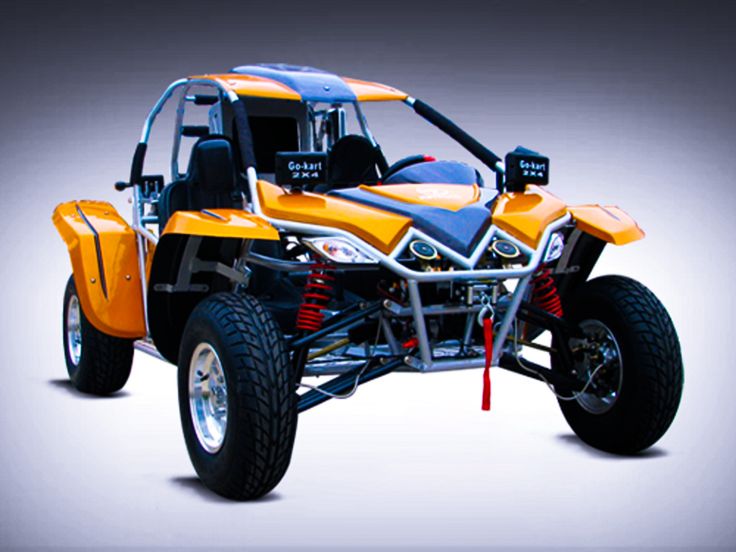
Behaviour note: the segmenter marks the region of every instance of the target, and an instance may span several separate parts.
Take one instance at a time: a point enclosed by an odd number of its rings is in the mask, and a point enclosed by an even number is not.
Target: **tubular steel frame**
[[[494,225],[489,228],[468,257],[462,255],[412,226],[389,254],[385,254],[349,232],[335,228],[273,218],[264,213],[259,202],[257,173],[254,166],[246,166],[246,175],[251,197],[250,210],[281,231],[321,237],[339,237],[346,240],[357,249],[407,282],[410,304],[408,309],[386,302],[363,307],[336,320],[328,319],[323,329],[301,338],[293,338],[290,344],[293,350],[305,347],[339,330],[351,327],[380,312],[387,316],[412,317],[418,341],[419,357],[403,356],[384,316],[380,317],[381,330],[394,355],[369,365],[365,371],[358,373],[356,368],[324,368],[310,372],[308,365],[304,375],[342,374],[320,387],[327,391],[343,389],[349,380],[359,384],[399,369],[420,372],[434,372],[484,367],[483,356],[448,360],[434,359],[425,321],[426,316],[450,312],[457,314],[467,313],[470,320],[480,307],[454,305],[449,310],[437,305],[423,306],[419,289],[419,284],[455,281],[484,284],[517,279],[517,284],[510,298],[500,304],[503,316],[495,333],[492,364],[532,377],[529,371],[514,369],[504,348],[510,329],[525,296],[531,277],[542,263],[553,234],[571,222],[568,213],[546,226],[536,248],[532,248]],[[145,217],[144,210],[147,202],[138,183],[133,183],[133,229],[137,234],[138,256],[146,330],[148,335],[147,282],[145,267],[147,243],[157,244],[158,238],[144,226],[158,221],[156,217]],[[419,238],[434,245],[441,254],[458,265],[460,270],[425,272],[414,270],[400,263],[398,259],[410,242]],[[167,88],[148,114],[142,129],[140,144],[147,144],[156,118],[176,90],[183,87],[184,96],[192,86],[212,86],[232,104],[241,100],[237,94],[216,81],[204,79],[182,79],[174,82]],[[524,265],[505,268],[479,269],[474,268],[495,236],[515,243],[528,259]],[[301,395],[299,411],[306,410],[328,399],[328,395],[313,390]],[[357,100],[353,104],[363,135],[376,144]],[[136,342],[136,349],[161,358],[149,338]],[[282,261],[252,254],[247,261],[257,264],[281,266]],[[184,97],[177,110],[175,141],[180,139]],[[283,270],[307,270],[309,263],[289,262]],[[493,169],[498,173],[503,174],[503,164],[499,162]],[[411,107],[414,99],[409,97],[404,103]],[[177,142],[171,155],[179,149]]]

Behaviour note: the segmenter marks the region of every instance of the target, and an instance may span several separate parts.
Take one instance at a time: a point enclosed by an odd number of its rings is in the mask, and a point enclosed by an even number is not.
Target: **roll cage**
[[[133,187],[133,228],[137,235],[140,274],[147,331],[148,327],[146,261],[148,244],[156,245],[159,239],[145,225],[158,223],[158,216],[145,213],[146,206],[156,202],[155,194],[148,193],[142,169],[151,129],[164,104],[180,89],[182,94],[178,104],[171,166],[172,178],[180,176],[177,161],[182,138],[188,131],[182,120],[187,104],[210,105],[210,131],[225,131],[224,122],[231,117],[237,136],[237,143],[247,187],[244,203],[248,210],[265,220],[281,231],[303,235],[342,237],[386,268],[407,281],[411,305],[410,310],[397,307],[396,315],[411,317],[416,325],[420,361],[405,361],[421,371],[438,371],[482,366],[483,359],[433,360],[425,319],[433,307],[423,307],[419,287],[420,283],[457,281],[484,286],[484,282],[518,279],[515,288],[503,305],[504,316],[494,338],[494,365],[501,358],[503,347],[534,272],[543,261],[552,235],[570,223],[571,217],[567,212],[548,222],[535,248],[492,224],[469,256],[463,256],[412,226],[392,252],[384,253],[347,231],[324,226],[275,218],[265,213],[260,202],[253,139],[248,121],[246,103],[250,97],[239,94],[217,78],[194,78],[177,80],[168,87],[147,116],[133,160],[130,181],[119,187]],[[345,132],[345,105],[351,103],[362,134],[377,148],[378,144],[370,131],[359,100],[327,103],[323,109],[318,101],[306,101],[309,136],[304,136],[300,146],[315,149],[332,143]],[[447,118],[420,100],[407,96],[400,100],[423,118],[444,132],[497,174],[497,191],[503,191],[504,166],[501,159]],[[409,243],[417,238],[433,244],[440,253],[458,264],[458,270],[427,272],[411,269],[400,262],[399,257]],[[485,269],[473,268],[494,237],[512,241],[524,252],[527,262],[520,266]],[[252,254],[247,257],[247,261],[288,271],[295,269],[286,263]],[[208,99],[188,92],[195,87],[213,88],[217,96]]]

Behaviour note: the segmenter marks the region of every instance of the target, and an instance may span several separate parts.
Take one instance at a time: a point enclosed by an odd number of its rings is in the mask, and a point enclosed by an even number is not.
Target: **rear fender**
[[[72,201],[58,205],[52,214],[52,220],[69,250],[75,284],[83,312],[93,326],[108,335],[125,338],[138,338],[146,336],[140,278],[138,266],[136,234],[110,203],[94,201]]]

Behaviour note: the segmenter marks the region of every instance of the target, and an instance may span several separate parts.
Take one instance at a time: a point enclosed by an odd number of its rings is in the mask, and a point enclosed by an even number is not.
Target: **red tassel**
[[[482,410],[487,411],[491,410],[491,385],[490,370],[493,354],[493,321],[491,317],[483,319],[483,329],[485,345],[485,367],[483,375],[483,385]]]

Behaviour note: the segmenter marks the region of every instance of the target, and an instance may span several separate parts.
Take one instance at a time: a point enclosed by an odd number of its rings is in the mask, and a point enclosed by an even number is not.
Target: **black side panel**
[[[188,278],[192,291],[171,291],[181,277],[180,268],[183,262],[189,262],[184,258],[189,240],[201,238],[184,235],[169,234],[162,237],[157,245],[149,279],[148,294],[148,318],[150,331],[155,345],[163,357],[175,364],[178,359],[179,347],[184,327],[194,307],[203,299],[213,293],[221,291],[231,291],[231,282],[223,276],[210,272],[201,272],[193,274]],[[206,261],[219,261],[231,267],[241,248],[241,239],[232,239],[204,237],[194,251],[197,258]]]
[[[574,230],[567,240],[573,239],[575,233],[579,233],[572,250],[566,263],[566,268],[576,270],[573,272],[567,272],[557,277],[557,285],[559,294],[565,309],[570,297],[574,294],[576,289],[588,279],[607,242],[578,230]]]

